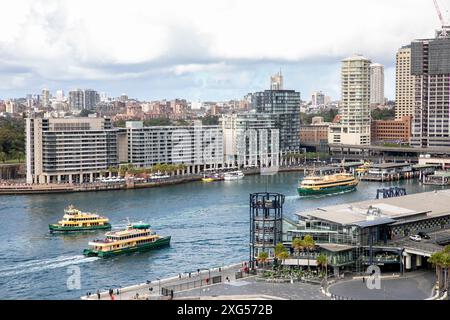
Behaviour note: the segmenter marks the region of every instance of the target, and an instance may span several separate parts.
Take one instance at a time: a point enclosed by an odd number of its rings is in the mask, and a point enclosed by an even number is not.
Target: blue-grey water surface
[[[206,183],[199,182],[151,189],[46,195],[0,196],[0,299],[76,299],[87,292],[130,285],[203,268],[215,267],[248,260],[249,219],[248,206],[249,193],[267,190],[286,194],[284,214],[292,219],[294,212],[322,206],[375,198],[377,187],[393,185],[400,185],[406,188],[408,193],[413,193],[432,190],[438,187],[424,186],[413,180],[389,183],[361,182],[356,192],[316,199],[300,199],[296,193],[296,186],[301,175],[297,173],[281,173],[274,176],[247,176],[243,180]],[[70,203],[85,211],[96,211],[109,217],[114,229],[126,227],[126,216],[133,221],[147,221],[158,234],[172,236],[171,246],[157,251],[118,256],[110,259],[86,258],[81,254],[89,241],[103,236],[103,231],[78,234],[49,234],[48,224],[57,222],[63,216],[63,209]],[[67,285],[72,266],[79,266],[81,273],[81,289],[70,290]]]

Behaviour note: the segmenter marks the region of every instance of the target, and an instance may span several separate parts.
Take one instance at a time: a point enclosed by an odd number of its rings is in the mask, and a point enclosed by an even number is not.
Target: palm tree
[[[300,250],[302,250],[304,247],[304,241],[299,238],[294,238],[292,241],[292,246],[297,254],[299,254]]]
[[[441,275],[442,271],[441,271],[443,259],[443,252],[439,251],[432,254],[428,260],[428,261],[436,267],[436,279],[438,290],[442,289],[441,288]]]
[[[447,293],[447,297],[448,296],[449,278],[450,259],[450,254],[445,252],[444,251],[441,263],[443,269],[445,270],[444,287]]]
[[[275,257],[283,262],[289,255],[286,249],[283,245],[282,243],[278,243],[275,248],[274,251]]]
[[[275,248],[274,250],[274,254],[276,258],[281,252],[287,251],[286,250],[282,243],[278,243]]]
[[[322,253],[316,259],[317,265],[323,272],[323,268],[327,268],[328,260],[328,259],[326,255]]]
[[[259,252],[257,260],[261,262],[263,267],[264,267],[266,260],[267,262],[268,257],[268,253],[264,251],[260,252]]]
[[[289,256],[288,252],[286,250],[281,252],[280,252],[277,257],[279,259],[282,261],[282,266],[284,262]]]
[[[304,248],[307,250],[308,256],[308,269],[310,268],[309,257],[310,251],[314,249],[316,245],[315,246],[315,242],[312,236],[310,235],[306,235],[303,239]]]

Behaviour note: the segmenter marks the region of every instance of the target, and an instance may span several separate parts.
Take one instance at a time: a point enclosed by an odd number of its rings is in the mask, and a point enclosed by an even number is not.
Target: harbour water
[[[281,173],[273,176],[248,176],[241,180],[206,183],[198,182],[151,189],[44,195],[0,196],[0,217],[1,221],[0,244],[0,299],[77,299],[89,291],[94,293],[99,289],[117,288],[199,269],[211,268],[248,260],[249,219],[248,206],[249,193],[265,191],[280,192],[286,195],[284,214],[293,219],[293,213],[322,206],[372,199],[376,197],[376,189],[385,186],[401,186],[406,188],[408,194],[433,190],[441,187],[421,185],[417,180],[381,183],[375,182],[361,182],[357,191],[336,196],[302,199],[295,192],[300,173]],[[72,235],[48,233],[48,224],[58,221],[62,216],[64,208],[70,203],[85,211],[96,211],[109,217],[114,229],[125,227],[127,216],[131,221],[147,221],[159,235],[172,235],[171,247],[155,251],[118,256],[110,259],[88,258],[81,255],[89,240],[102,237],[102,231]],[[80,271],[80,289],[71,280],[71,274]]]

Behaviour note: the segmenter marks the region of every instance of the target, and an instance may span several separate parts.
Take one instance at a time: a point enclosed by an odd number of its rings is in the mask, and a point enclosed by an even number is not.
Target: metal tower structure
[[[285,199],[284,194],[265,192],[250,194],[250,256],[249,263],[252,270],[255,266],[255,262],[261,252],[267,252],[269,259],[274,257],[274,250],[277,244],[282,242],[282,226],[283,206]]]

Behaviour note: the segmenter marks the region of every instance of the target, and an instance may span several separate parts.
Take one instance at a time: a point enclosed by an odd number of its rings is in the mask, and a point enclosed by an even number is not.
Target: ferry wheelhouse
[[[102,229],[110,229],[111,225],[108,218],[93,213],[83,212],[76,208],[72,204],[64,210],[64,215],[62,219],[58,223],[49,225],[50,232],[51,231],[67,232],[84,231]]]
[[[158,235],[151,230],[149,224],[137,223],[139,224],[128,224],[126,229],[112,232],[107,232],[104,239],[97,239],[88,243],[89,247],[82,252],[86,256],[90,256],[107,257],[130,252],[145,251],[158,248],[169,245],[171,237],[169,236],[165,237]]]

